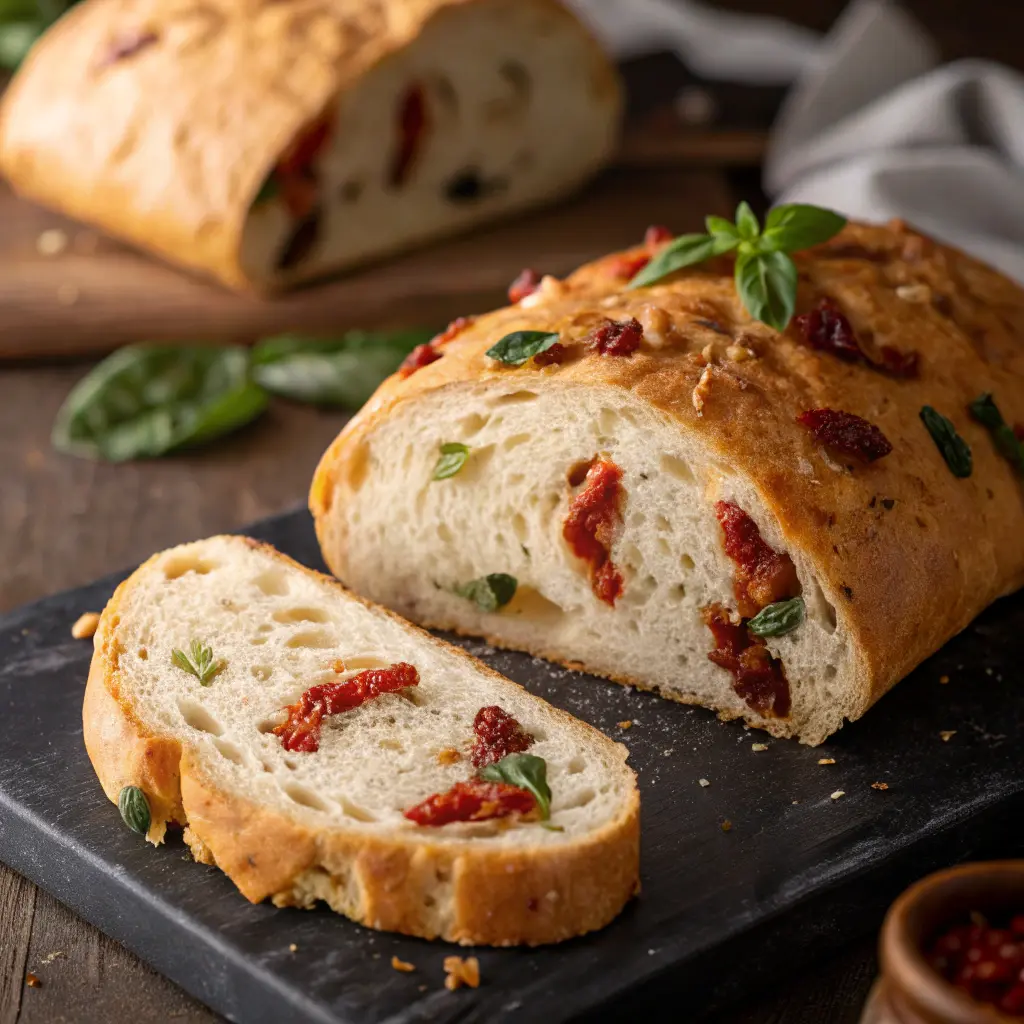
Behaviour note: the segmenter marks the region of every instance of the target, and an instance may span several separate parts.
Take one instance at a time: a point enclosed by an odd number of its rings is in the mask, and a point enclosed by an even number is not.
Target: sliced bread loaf
[[[122,801],[124,818],[159,844],[169,824],[178,823],[197,860],[218,865],[250,900],[307,907],[322,899],[335,910],[371,927],[466,943],[535,944],[557,941],[604,926],[638,888],[639,799],[625,748],[531,694],[466,654],[345,591],[339,585],[252,539],[217,537],[156,554],[117,589],[100,620],[83,710],[85,745],[108,798]]]

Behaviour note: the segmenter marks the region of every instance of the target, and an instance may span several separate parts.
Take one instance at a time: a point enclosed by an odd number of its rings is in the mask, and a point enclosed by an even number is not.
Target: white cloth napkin
[[[776,20],[715,11],[690,0],[571,0],[617,56],[671,48],[700,76],[764,84],[795,81],[772,132],[764,173],[765,189],[778,202],[807,202],[832,208],[859,219],[879,222],[897,216],[989,262],[1024,284],[1024,76],[994,63],[972,60],[937,67],[937,52],[926,32],[896,5],[885,0],[855,0],[824,39]]]

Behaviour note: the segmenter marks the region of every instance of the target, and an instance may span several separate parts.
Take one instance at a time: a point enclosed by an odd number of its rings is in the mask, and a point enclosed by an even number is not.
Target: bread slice
[[[422,624],[471,634],[739,717],[775,735],[817,744],[868,707],[994,600],[1024,584],[1024,506],[1015,467],[969,410],[974,399],[991,392],[1008,424],[1024,425],[1024,290],[988,267],[897,222],[887,226],[850,225],[829,244],[798,255],[798,317],[781,333],[751,319],[737,295],[729,257],[687,269],[647,287],[627,287],[650,249],[610,255],[561,280],[548,277],[517,303],[447,331],[420,359],[387,381],[325,454],[309,496],[326,562],[346,585]],[[821,409],[851,413],[885,435],[893,450],[870,462],[818,440],[799,417]],[[570,520],[593,495],[602,462],[621,472],[589,558]],[[920,416],[927,405],[947,416],[974,453],[970,477],[955,477]],[[747,624],[757,611],[783,601],[796,601],[788,628],[748,648],[753,670],[732,661],[734,647],[754,642]],[[511,366],[487,355],[500,339],[521,330],[558,337],[558,346]],[[465,583],[494,572],[517,578],[516,596],[502,607],[484,607],[466,596]],[[824,301],[835,329],[858,339],[857,360],[806,334]],[[749,553],[768,576],[752,588],[746,586],[736,526],[756,540]],[[465,445],[465,463],[452,475],[435,473],[444,445]],[[913,365],[914,373],[888,371],[897,358]]]
[[[153,556],[119,587],[101,616],[83,708],[85,746],[107,796],[115,803],[126,785],[142,788],[151,810],[148,840],[160,844],[169,825],[178,823],[197,860],[218,865],[253,903],[269,897],[277,906],[312,906],[318,899],[365,926],[469,944],[538,944],[559,941],[606,925],[638,888],[639,798],[625,748],[496,673],[462,651],[349,594],[333,581],[248,538],[224,536],[181,546]],[[538,814],[429,826],[414,824],[403,812],[475,775],[470,753],[478,710],[496,705],[515,718],[532,739],[527,752],[545,760],[552,798],[549,821],[536,820]],[[317,752],[290,751],[273,730],[308,687],[403,662],[416,668],[419,684],[324,718]],[[212,674],[204,682],[181,666],[175,649],[188,653],[194,640],[212,650]]]
[[[0,115],[0,167],[18,192],[235,287],[274,291],[561,197],[599,169],[616,143],[621,103],[615,68],[577,18],[555,0],[327,0],[314,6],[294,0],[255,6],[208,0],[201,17],[187,0],[92,0],[69,11],[34,48],[8,90]]]

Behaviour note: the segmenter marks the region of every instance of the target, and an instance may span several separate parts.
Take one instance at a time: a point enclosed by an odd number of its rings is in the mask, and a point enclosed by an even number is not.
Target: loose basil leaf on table
[[[274,394],[301,402],[356,410],[365,403],[384,379],[396,370],[404,357],[418,345],[429,341],[435,333],[425,328],[399,331],[349,331],[335,339],[319,339],[296,334],[286,334],[265,339],[256,345],[252,353],[254,379],[263,387]]]
[[[481,779],[492,782],[503,782],[526,790],[532,793],[536,800],[541,819],[546,820],[550,818],[551,791],[546,776],[546,763],[544,759],[535,755],[520,753],[508,755],[497,762],[483,767],[478,774]]]
[[[247,350],[239,347],[188,347],[144,345],[125,347],[104,360],[74,387],[58,414],[51,438],[55,447],[64,452],[116,462],[158,456],[229,433],[255,419],[267,406],[266,392],[251,380]]]

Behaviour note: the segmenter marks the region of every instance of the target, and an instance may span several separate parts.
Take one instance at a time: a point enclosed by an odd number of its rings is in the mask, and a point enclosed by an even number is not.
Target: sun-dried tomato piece
[[[670,229],[662,225],[650,225],[645,232],[644,243],[645,247],[650,251],[654,250],[672,240],[674,236]]]
[[[475,717],[473,729],[476,737],[471,750],[472,763],[478,769],[501,760],[506,755],[525,752],[534,742],[534,738],[522,728],[516,719],[498,706],[485,706],[480,709]]]
[[[882,368],[892,376],[906,378],[916,378],[919,373],[920,354],[915,351],[903,351],[887,345],[879,347],[879,355]]]
[[[776,552],[764,541],[756,524],[744,510],[731,502],[717,501],[715,507],[715,514],[723,531],[725,552],[737,567],[734,583],[734,589],[740,612],[744,617],[751,617],[769,604],[795,596],[800,592],[795,568],[788,554]]]
[[[713,636],[716,646],[708,655],[709,660],[733,674],[733,689],[750,708],[765,717],[787,717],[791,708],[791,694],[782,662],[770,653],[763,638],[749,631],[745,624],[734,624],[730,619],[728,611],[719,604],[714,604],[702,609],[702,615]]]
[[[392,187],[402,187],[407,181],[413,165],[420,151],[427,127],[428,119],[426,97],[423,87],[417,83],[408,88],[399,105],[397,118],[398,144],[389,174],[389,181]]]
[[[607,260],[605,266],[609,276],[628,279],[632,278],[650,262],[651,255],[647,253],[615,256]]]
[[[602,355],[617,356],[628,356],[638,349],[643,338],[643,327],[637,319],[631,318],[625,321],[605,320],[588,334],[585,340],[588,347]]]
[[[385,693],[395,693],[405,688],[418,685],[419,677],[417,669],[409,663],[400,662],[383,669],[369,669],[344,682],[318,684],[306,690],[297,702],[287,707],[288,717],[284,723],[274,728],[273,733],[279,736],[285,749],[296,752],[316,752],[319,748],[322,721],[324,717],[353,709]]]
[[[477,780],[457,782],[447,792],[434,794],[403,813],[406,818],[422,826],[441,826],[455,822],[481,821],[515,815],[527,815],[536,808],[536,799],[530,791],[505,783],[494,783]]]
[[[470,315],[468,316],[461,316],[450,322],[444,330],[431,339],[430,344],[435,347],[440,347],[445,345],[452,341],[463,331],[475,322],[476,316]]]
[[[524,268],[508,287],[508,299],[510,303],[517,303],[537,290],[540,284],[541,278],[537,272],[529,268]]]
[[[297,135],[278,162],[277,171],[282,175],[298,174],[305,170],[320,154],[327,144],[332,134],[333,122],[331,114],[324,114]]]
[[[863,356],[851,324],[832,299],[824,297],[815,309],[795,317],[795,323],[807,342],[815,349],[831,352],[845,360],[853,362],[860,361]]]
[[[576,556],[589,563],[592,590],[599,600],[613,606],[623,590],[623,578],[610,559],[610,550],[616,528],[621,520],[621,509],[625,496],[621,481],[623,472],[611,461],[603,458],[593,461],[586,474],[583,490],[572,499],[563,527],[563,536]]]
[[[299,133],[279,160],[272,172],[272,180],[290,215],[297,221],[305,221],[314,213],[319,199],[320,189],[319,177],[313,165],[329,141],[333,130],[333,120],[326,113]]]
[[[400,365],[397,371],[400,377],[406,378],[418,370],[440,359],[443,355],[436,351],[432,343],[426,343],[417,346],[408,354]]]
[[[797,421],[811,431],[816,440],[837,451],[871,462],[883,457],[892,452],[892,445],[880,429],[868,421],[852,413],[826,408],[808,410],[798,415]]]
[[[563,344],[556,342],[547,349],[537,353],[532,357],[533,362],[536,366],[540,366],[561,364],[568,353],[567,349]]]

